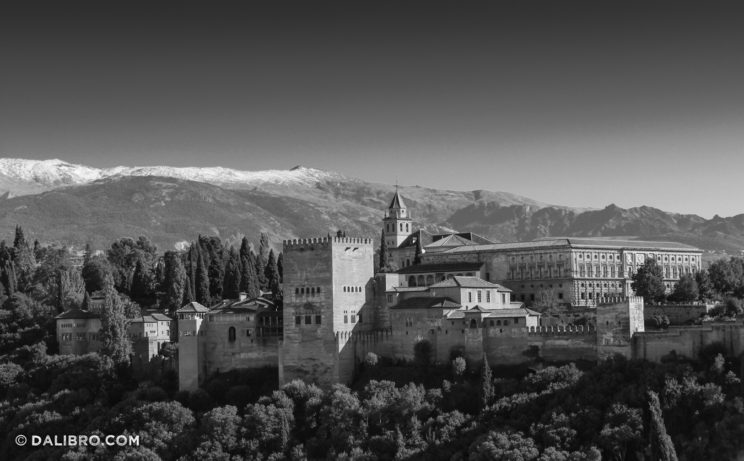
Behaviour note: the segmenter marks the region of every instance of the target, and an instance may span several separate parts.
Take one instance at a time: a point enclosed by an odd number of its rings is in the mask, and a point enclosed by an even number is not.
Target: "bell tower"
[[[406,206],[401,197],[396,186],[396,192],[388,208],[387,213],[383,221],[383,227],[386,244],[389,249],[398,248],[401,244],[413,231],[413,223]]]

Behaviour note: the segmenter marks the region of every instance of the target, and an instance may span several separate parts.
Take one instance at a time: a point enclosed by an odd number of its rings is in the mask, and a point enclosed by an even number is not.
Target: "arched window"
[[[409,224],[406,224],[405,228],[406,226],[406,232],[409,232]]]
[[[417,278],[417,282],[418,286],[425,286],[425,280],[423,275],[419,275]]]
[[[406,259],[406,266],[410,266],[410,260],[408,259]]]
[[[400,223],[400,230],[402,233],[403,229],[403,223]]]
[[[414,276],[410,276],[408,282],[409,287],[416,287],[416,280]]]
[[[434,280],[433,275],[430,274],[426,276],[426,284],[427,286],[433,284],[434,282]]]
[[[476,319],[471,319],[470,324],[470,328],[472,329],[477,328],[477,323]]]
[[[234,342],[236,339],[236,330],[234,327],[230,327],[228,331],[228,339],[230,342]]]
[[[296,295],[299,294],[299,289],[298,287],[295,289],[295,293]]]

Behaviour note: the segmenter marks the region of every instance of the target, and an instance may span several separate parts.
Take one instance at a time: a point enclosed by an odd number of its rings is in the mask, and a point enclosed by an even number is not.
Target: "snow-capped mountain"
[[[220,167],[184,167],[152,166],[138,167],[120,166],[103,169],[69,163],[58,159],[44,160],[34,160],[15,158],[0,158],[0,194],[7,194],[11,196],[29,195],[61,187],[88,184],[95,181],[108,178],[134,176],[153,176],[168,177],[207,183],[232,188],[249,188],[267,184],[284,185],[311,186],[322,180],[341,179],[339,174],[300,166],[287,170],[244,171]]]

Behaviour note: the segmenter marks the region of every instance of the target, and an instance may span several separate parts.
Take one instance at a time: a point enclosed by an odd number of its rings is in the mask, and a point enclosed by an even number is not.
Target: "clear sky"
[[[555,204],[588,207],[652,205],[667,211],[726,216],[744,213],[744,11],[737,3],[524,1],[504,2],[280,2],[204,2],[197,6],[180,2],[24,2],[14,10],[0,9],[0,157],[53,158],[96,166],[132,165],[221,166],[252,170],[290,168],[298,164],[337,171],[372,181],[464,190],[484,189],[508,191]]]

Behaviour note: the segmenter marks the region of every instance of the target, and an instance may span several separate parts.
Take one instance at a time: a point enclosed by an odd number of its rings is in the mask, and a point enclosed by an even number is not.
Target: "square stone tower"
[[[281,384],[297,378],[322,385],[337,383],[349,383],[353,376],[355,361],[353,333],[372,329],[372,315],[367,301],[372,299],[371,289],[374,272],[374,254],[372,238],[331,237],[325,238],[285,241],[283,247],[283,284],[284,296],[283,319],[283,339],[279,353],[279,379]]]
[[[192,391],[197,389],[204,378],[202,371],[201,373],[204,358],[200,346],[200,340],[203,320],[209,309],[196,302],[191,302],[176,311],[178,322],[178,333],[179,337],[178,344],[179,384],[179,390],[185,390]]]

